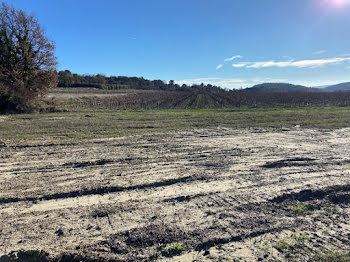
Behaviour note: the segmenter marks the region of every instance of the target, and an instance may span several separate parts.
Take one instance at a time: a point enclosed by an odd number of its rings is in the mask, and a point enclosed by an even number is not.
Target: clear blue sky
[[[278,81],[315,86],[350,81],[350,0],[166,0],[10,0],[6,2],[35,15],[46,29],[47,34],[56,44],[56,52],[59,62],[59,70],[68,69],[79,74],[89,74],[102,73],[108,75],[142,76],[150,79],[175,80],[181,83],[203,82],[217,84],[231,88],[250,86],[257,83]]]

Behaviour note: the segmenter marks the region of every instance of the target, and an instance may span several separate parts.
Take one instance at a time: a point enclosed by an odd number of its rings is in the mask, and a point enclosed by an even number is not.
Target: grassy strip
[[[258,128],[286,128],[295,126],[319,128],[333,128],[350,127],[350,108],[344,107],[317,107],[313,108],[265,108],[253,109],[249,108],[233,109],[203,109],[181,110],[121,110],[70,112],[49,113],[41,114],[26,114],[5,116],[0,123],[0,140],[10,144],[22,141],[35,140],[70,140],[106,137],[148,132],[182,130],[198,128],[222,127],[245,128],[253,127]]]

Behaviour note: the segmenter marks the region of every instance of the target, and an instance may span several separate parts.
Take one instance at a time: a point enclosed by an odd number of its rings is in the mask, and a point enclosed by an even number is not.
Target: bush
[[[8,94],[7,94],[0,96],[0,112],[7,113],[19,113],[30,112],[34,110],[34,108],[32,104],[28,102],[25,98],[17,96],[12,96]]]

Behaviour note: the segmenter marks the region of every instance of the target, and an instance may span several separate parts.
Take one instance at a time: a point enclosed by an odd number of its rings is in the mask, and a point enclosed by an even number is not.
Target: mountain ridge
[[[266,83],[258,84],[248,88],[242,89],[243,92],[258,93],[266,92],[269,93],[279,93],[302,92],[333,92],[350,91],[350,82],[338,83],[340,84],[318,87],[307,87],[302,85],[298,85],[287,83],[270,83]]]
[[[333,92],[338,91],[350,91],[350,82],[345,82],[343,83],[338,84],[334,85],[331,85],[325,88],[324,89],[324,90]]]
[[[296,85],[288,83],[262,83],[249,88],[244,89],[241,91],[248,92],[259,92],[278,93],[299,92],[318,92],[317,88],[308,87],[300,85]]]

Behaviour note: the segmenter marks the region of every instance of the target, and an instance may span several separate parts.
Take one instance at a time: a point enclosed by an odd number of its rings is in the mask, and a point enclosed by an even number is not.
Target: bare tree
[[[0,9],[0,96],[12,105],[12,109],[22,111],[28,110],[29,106],[36,102],[38,98],[45,94],[49,88],[57,86],[57,74],[56,70],[57,62],[55,55],[54,56],[55,47],[54,43],[47,38],[43,29],[35,17],[2,2]]]

